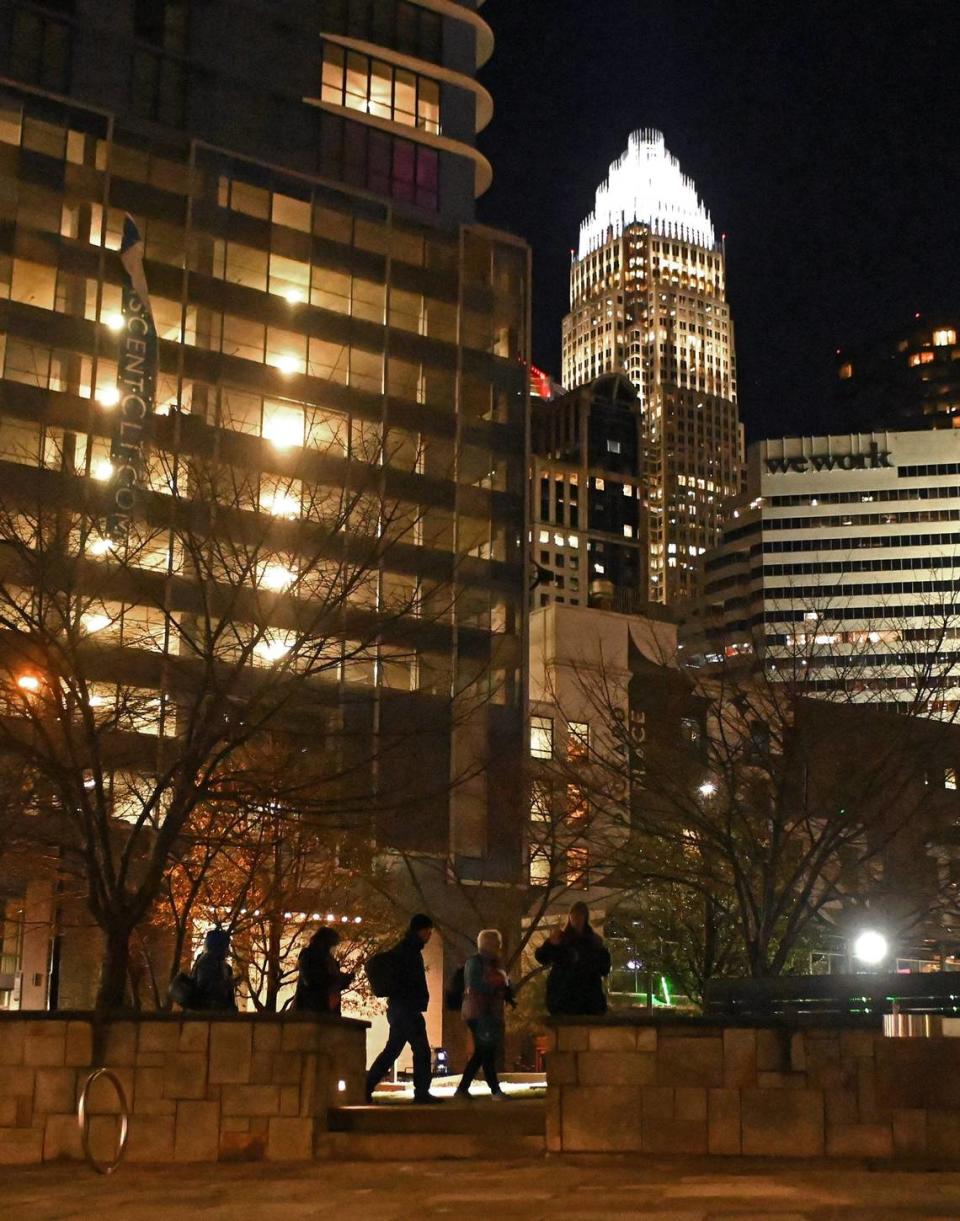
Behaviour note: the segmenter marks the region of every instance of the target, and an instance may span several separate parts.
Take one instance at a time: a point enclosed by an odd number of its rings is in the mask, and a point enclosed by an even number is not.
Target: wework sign
[[[137,489],[142,483],[144,450],[148,418],[153,412],[157,371],[157,338],[152,318],[146,305],[130,285],[124,284],[122,306],[124,326],[121,335],[118,369],[118,387],[120,395],[117,421],[111,445],[112,476],[110,485],[111,501],[108,531],[112,537],[125,532],[134,508]]]
[[[891,451],[881,451],[876,443],[872,442],[866,453],[836,455],[830,454],[820,454],[800,455],[792,457],[767,457],[766,464],[768,472],[772,474],[803,473],[835,470],[846,471],[879,469],[892,467]]]

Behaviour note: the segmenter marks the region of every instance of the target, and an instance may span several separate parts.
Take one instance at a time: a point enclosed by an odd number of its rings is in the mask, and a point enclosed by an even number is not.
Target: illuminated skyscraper
[[[563,382],[574,388],[610,371],[625,371],[640,392],[649,514],[649,590],[651,601],[672,602],[693,592],[699,555],[718,541],[723,501],[740,491],[743,467],[743,434],[737,411],[733,327],[725,295],[725,258],[706,208],[658,132],[644,129],[630,135],[627,149],[597,190],[595,209],[581,225],[579,249],[571,264],[571,308],[563,323]]]

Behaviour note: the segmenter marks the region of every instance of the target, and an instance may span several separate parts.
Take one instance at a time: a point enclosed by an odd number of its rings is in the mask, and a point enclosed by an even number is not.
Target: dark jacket
[[[309,945],[300,952],[298,959],[299,976],[296,990],[295,1009],[300,1011],[340,1013],[340,993],[353,982],[354,974],[342,972],[338,963],[327,947]]]
[[[389,998],[390,1004],[422,1013],[428,1009],[429,995],[423,958],[424,943],[415,932],[411,931],[391,951],[397,958],[396,984]]]
[[[535,952],[536,961],[550,968],[546,992],[547,1009],[551,1015],[569,1014],[584,1015],[605,1013],[608,1007],[602,981],[609,972],[611,965],[610,955],[599,935],[589,928],[582,934],[577,934],[571,926],[563,930],[559,945],[547,940],[540,945]]]
[[[199,955],[194,964],[192,974],[195,984],[195,998],[191,1007],[200,1010],[236,1010],[237,1006],[234,992],[235,984],[231,967],[222,955],[205,950]]]

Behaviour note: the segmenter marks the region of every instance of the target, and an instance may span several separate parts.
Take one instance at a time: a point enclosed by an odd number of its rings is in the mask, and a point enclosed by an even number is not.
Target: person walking
[[[377,1086],[393,1065],[405,1046],[409,1043],[413,1054],[414,1101],[420,1103],[437,1103],[443,1100],[430,1092],[431,1074],[431,1056],[423,1014],[429,1005],[429,993],[423,959],[423,952],[433,933],[433,922],[428,915],[419,914],[412,916],[406,936],[391,950],[394,981],[388,994],[387,1014],[389,1033],[386,1044],[369,1069],[366,1080],[366,1096],[369,1103]]]
[[[456,1093],[458,1097],[470,1098],[470,1086],[478,1070],[482,1069],[493,1098],[502,1099],[507,1097],[501,1089],[497,1074],[497,1061],[505,1036],[505,1004],[512,1001],[509,979],[501,963],[502,937],[496,929],[485,929],[477,937],[477,952],[464,963],[464,996],[461,1013],[473,1039],[473,1052],[464,1069]]]
[[[335,928],[323,927],[314,933],[309,943],[298,955],[298,978],[294,1006],[295,1010],[307,1012],[340,1014],[342,993],[354,981],[355,973],[342,971],[332,951],[340,942],[340,935]]]
[[[601,938],[590,925],[588,907],[582,900],[572,904],[566,926],[562,929],[556,927],[535,952],[536,961],[550,968],[546,992],[547,1009],[551,1015],[580,1015],[603,1014],[608,1008],[602,980],[611,969],[610,955]]]
[[[227,961],[230,949],[230,933],[224,929],[216,928],[208,931],[205,937],[204,949],[195,961],[192,972],[193,993],[189,1008],[199,1010],[237,1010],[235,991],[236,984],[231,966]]]

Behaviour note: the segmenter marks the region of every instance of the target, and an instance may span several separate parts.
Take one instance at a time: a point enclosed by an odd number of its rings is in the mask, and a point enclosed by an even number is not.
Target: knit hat
[[[228,931],[220,928],[215,928],[208,931],[205,937],[205,949],[212,953],[225,955],[229,952],[230,944],[230,935]]]
[[[409,931],[412,935],[426,929],[432,929],[434,926],[432,919],[427,915],[419,913],[414,915],[410,921],[409,927]]]

